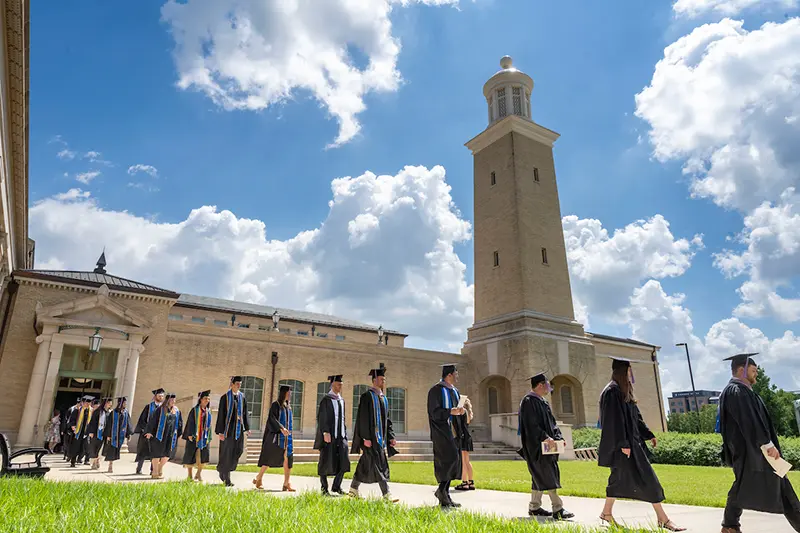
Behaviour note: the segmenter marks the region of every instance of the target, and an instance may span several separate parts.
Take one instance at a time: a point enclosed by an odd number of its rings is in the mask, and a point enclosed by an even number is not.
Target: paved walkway
[[[114,463],[115,473],[105,474],[107,463],[101,463],[101,470],[93,471],[87,466],[72,468],[58,456],[47,459],[51,469],[46,479],[112,482],[159,482],[184,479],[187,472],[179,465],[170,463],[164,467],[164,480],[154,481],[147,475],[135,475],[134,454],[123,454],[122,459]],[[463,504],[462,510],[491,514],[508,518],[527,518],[527,510],[530,494],[485,490],[476,490],[463,493],[451,490],[454,500]],[[693,533],[711,533],[720,531],[722,509],[677,505],[665,505],[668,515],[678,524],[688,528]],[[655,515],[650,505],[638,502],[618,501],[615,505],[614,515],[617,519],[629,526],[652,527],[655,523]],[[783,516],[751,512],[745,512],[742,523],[744,533],[789,533],[793,531]],[[577,516],[571,522],[595,527],[600,525],[599,516],[603,506],[603,499],[564,497],[565,507]],[[391,492],[404,504],[414,506],[432,506],[437,504],[433,486],[391,483]],[[281,492],[283,475],[269,474],[264,477],[265,492],[275,496],[285,497],[291,494]],[[235,485],[234,490],[255,490],[252,483],[255,473],[233,472],[231,478]],[[299,491],[319,491],[319,482],[317,478],[297,476],[292,478],[292,486]],[[378,485],[361,485],[362,496],[371,497],[380,497]],[[208,470],[203,473],[205,483],[217,484],[221,483],[215,470]],[[546,507],[550,506],[546,495],[543,500]],[[345,479],[344,489],[349,488],[349,481]]]

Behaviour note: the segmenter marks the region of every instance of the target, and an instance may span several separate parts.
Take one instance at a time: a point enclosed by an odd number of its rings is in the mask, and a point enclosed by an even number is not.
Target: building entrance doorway
[[[54,409],[58,409],[63,417],[68,409],[76,404],[79,397],[86,395],[93,396],[97,398],[114,396],[116,387],[115,373],[118,354],[118,349],[103,348],[98,353],[90,354],[87,347],[65,345],[63,349],[54,404]]]

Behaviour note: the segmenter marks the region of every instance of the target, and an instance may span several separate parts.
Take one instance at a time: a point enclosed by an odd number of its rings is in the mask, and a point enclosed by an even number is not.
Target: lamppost
[[[279,327],[280,316],[277,309],[275,309],[272,315],[273,327],[273,331],[279,331],[278,325]]]
[[[383,335],[384,331],[382,325],[380,325],[378,329],[378,343],[379,345],[383,344]]]
[[[276,366],[278,362],[278,352],[273,351],[271,355],[272,373],[271,379],[270,396],[270,405],[272,404],[274,396],[274,390],[275,372]],[[277,325],[276,327],[277,330]],[[277,320],[276,323],[277,324]]]
[[[84,370],[88,370],[91,366],[93,356],[98,353],[101,347],[103,338],[99,332],[101,328],[95,328],[95,332],[89,337],[89,350],[86,355],[82,356],[82,360],[84,364]]]
[[[695,410],[700,411],[697,408],[698,400],[694,382],[692,369],[690,357],[687,343],[679,343],[675,345],[676,347],[683,346],[685,349],[690,376],[690,379],[692,387],[693,397]],[[691,402],[689,408],[691,412]]]

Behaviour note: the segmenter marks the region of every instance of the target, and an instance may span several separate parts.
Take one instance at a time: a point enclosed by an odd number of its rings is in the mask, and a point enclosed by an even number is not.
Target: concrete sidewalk
[[[159,483],[166,481],[178,481],[186,478],[186,471],[179,465],[170,463],[164,467],[164,480],[151,480],[149,475],[135,475],[134,454],[123,454],[120,460],[114,463],[114,474],[106,474],[107,463],[101,463],[101,469],[93,471],[87,466],[72,468],[57,455],[46,459],[51,469],[46,479],[64,481],[129,482]],[[459,512],[467,511],[494,515],[509,518],[527,518],[527,511],[530,494],[485,490],[465,492],[451,491],[454,500],[464,505]],[[722,509],[677,505],[665,505],[666,512],[676,524],[686,527],[692,533],[711,533],[720,531]],[[617,520],[631,527],[651,527],[655,525],[655,515],[650,504],[619,500],[615,505],[614,514]],[[744,533],[792,533],[793,529],[782,515],[773,515],[746,511],[742,519],[742,529]],[[594,527],[601,526],[599,515],[603,506],[603,500],[591,498],[563,497],[565,507],[577,516],[570,522]],[[413,506],[432,506],[437,505],[433,486],[393,483],[389,485],[393,494],[403,504]],[[264,477],[264,493],[285,498],[292,495],[281,491],[283,475],[269,474]],[[293,476],[291,483],[297,491],[320,491],[319,479],[310,477]],[[254,473],[233,472],[231,478],[235,486],[231,490],[255,490],[253,485]],[[380,497],[378,485],[362,485],[359,492],[366,497]],[[203,472],[204,484],[221,484],[215,470],[207,470]],[[544,501],[545,508],[549,508],[549,501],[546,495]],[[349,489],[349,481],[345,480],[343,490]],[[149,466],[145,465],[145,472],[149,472]]]

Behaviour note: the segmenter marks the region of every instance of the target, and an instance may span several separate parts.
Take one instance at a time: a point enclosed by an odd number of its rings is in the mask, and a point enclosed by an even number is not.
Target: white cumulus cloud
[[[139,173],[145,173],[153,177],[158,177],[158,170],[154,166],[142,164],[137,164],[129,167],[127,171],[128,174],[133,176]]]
[[[75,175],[76,180],[84,184],[88,184],[102,173],[98,171],[86,171],[88,172],[79,173]]]
[[[473,288],[465,279],[465,268],[452,247],[471,238],[471,227],[454,206],[442,166],[430,168],[406,167],[395,175],[365,174],[333,180],[329,215],[320,225],[284,241],[269,239],[264,221],[241,218],[229,211],[206,206],[195,209],[178,223],[162,223],[126,212],[107,210],[86,193],[76,190],[40,201],[31,208],[31,235],[37,240],[37,263],[61,265],[73,269],[90,269],[102,242],[106,245],[110,272],[179,291],[333,314],[397,329],[413,336],[409,341],[419,346],[450,348],[460,345],[473,318]]]
[[[402,78],[396,66],[402,44],[393,34],[390,16],[393,8],[416,4],[439,5],[457,5],[459,0],[308,0],[301,2],[286,2],[282,0],[170,0],[162,7],[162,19],[168,23],[175,42],[174,58],[178,73],[178,88],[199,90],[225,109],[260,110],[309,92],[339,122],[339,133],[332,145],[340,145],[351,140],[361,130],[357,116],[365,109],[364,97],[369,92],[397,91]],[[358,65],[352,50],[356,50],[366,58],[366,64]]]
[[[793,9],[798,7],[798,0],[676,0],[673,4],[673,9],[676,14],[689,17],[697,17],[708,13],[712,13],[727,16],[732,16],[746,10],[757,8],[765,10],[770,9]]]

